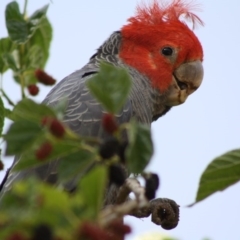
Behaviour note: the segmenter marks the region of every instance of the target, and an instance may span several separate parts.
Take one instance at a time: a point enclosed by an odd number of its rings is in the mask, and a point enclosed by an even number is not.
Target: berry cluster
[[[65,128],[63,124],[57,119],[52,117],[43,117],[41,121],[42,126],[43,126],[47,127],[51,134],[57,138],[61,139],[62,138],[64,137],[65,132]],[[36,159],[41,160],[45,160],[51,153],[53,149],[53,147],[51,143],[47,141],[43,143],[42,144],[35,152],[35,155]]]
[[[51,86],[55,84],[56,82],[56,80],[49,75],[47,73],[40,69],[37,69],[35,72],[35,76],[38,82],[48,86]],[[31,96],[36,96],[39,92],[39,87],[35,84],[31,84],[27,86],[28,91]]]

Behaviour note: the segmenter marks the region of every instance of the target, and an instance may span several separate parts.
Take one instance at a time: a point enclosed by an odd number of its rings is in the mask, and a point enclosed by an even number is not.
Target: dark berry
[[[0,170],[3,170],[4,169],[4,165],[2,161],[0,159]]]
[[[124,184],[126,178],[126,174],[124,170],[124,168],[117,164],[113,164],[109,166],[109,177],[110,183],[113,183],[117,185],[118,186],[120,186]]]
[[[146,196],[148,200],[151,200],[155,198],[156,190],[158,189],[159,185],[159,178],[157,174],[148,174],[150,175],[146,175],[145,178],[146,183],[145,184],[145,196]]]
[[[111,138],[113,139],[110,139],[106,141],[102,144],[100,146],[99,153],[102,158],[107,159],[111,158],[113,156],[117,153],[118,153],[119,149],[119,143],[115,138]]]
[[[32,240],[52,240],[53,235],[52,231],[48,225],[42,224],[38,226],[34,229]]]

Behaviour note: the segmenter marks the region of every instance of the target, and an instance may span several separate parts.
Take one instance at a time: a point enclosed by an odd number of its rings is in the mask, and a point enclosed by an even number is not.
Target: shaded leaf
[[[46,116],[50,116],[55,117],[55,113],[54,112],[51,108],[44,104],[39,104],[30,99],[23,99],[15,106],[12,112],[12,117],[15,121],[18,120],[26,119],[26,120],[40,123],[41,119]]]
[[[39,64],[43,62],[44,54],[42,50],[41,46],[37,45],[31,45],[29,49],[28,48],[28,53],[26,54],[26,58],[25,63],[27,67],[27,69],[32,69],[34,71],[42,64]]]
[[[2,55],[2,59],[4,60],[6,66],[14,71],[17,71],[18,69],[17,64],[15,60],[13,55],[10,53],[5,53]]]
[[[63,140],[55,142],[51,142],[53,149],[50,155],[45,159],[40,161],[36,159],[35,154],[36,149],[40,148],[39,147],[45,140],[44,138],[42,139],[39,138],[39,141],[30,149],[29,149],[22,154],[21,159],[18,163],[14,168],[15,171],[18,171],[26,169],[31,167],[35,167],[46,163],[52,160],[55,160],[61,158],[67,157],[67,156],[79,151],[80,147],[80,139],[78,143],[78,141]]]
[[[44,68],[45,65],[49,56],[49,51],[50,45],[52,38],[52,27],[48,19],[46,17],[42,19],[41,22],[38,27],[29,41],[29,44],[32,46],[38,46],[41,50],[41,55],[42,53],[41,60],[38,64],[38,68]]]
[[[14,1],[7,4],[6,8],[5,13],[6,24],[9,36],[13,42],[15,42],[19,44],[21,43],[25,43],[28,39],[29,33],[29,31],[27,23],[24,19],[23,15],[20,13],[19,6],[17,2]]]
[[[6,53],[11,54],[11,52],[12,52],[14,48],[14,44],[13,43],[10,39],[11,38],[8,37],[0,39],[0,73],[4,73],[8,68],[8,64],[7,66],[6,63],[3,58],[3,55]]]
[[[206,169],[203,173],[201,177],[197,194],[196,198],[196,202],[198,202],[204,199],[214,193],[218,191],[222,191],[228,187],[234,184],[240,180],[240,149],[236,149],[228,152],[216,158],[208,165]]]
[[[72,219],[67,218],[66,215],[75,216],[73,211],[75,203],[69,199],[67,192],[61,190],[55,187],[39,181],[39,180],[33,178],[29,178],[28,181],[20,181],[13,185],[12,190],[8,194],[4,194],[3,198],[1,200],[1,214],[4,212],[7,216],[8,219],[11,219],[11,223],[20,224],[17,229],[25,228],[30,231],[37,225],[43,222],[53,227],[57,226],[61,228],[62,227],[67,228],[70,224],[69,220],[73,223],[76,217]],[[77,204],[81,205],[81,201]],[[1,229],[1,235],[3,230]],[[18,216],[16,219],[16,215]],[[7,226],[8,228],[11,226]],[[29,229],[27,228],[32,227]]]
[[[42,131],[42,129],[39,124],[25,120],[21,120],[12,124],[4,137],[7,143],[6,155],[13,155],[17,154],[22,153],[22,151],[29,148],[36,140],[40,135]]]
[[[84,177],[80,182],[80,189],[88,209],[91,210],[92,217],[95,218],[98,216],[100,210],[103,206],[104,194],[106,186],[107,178],[107,171],[106,167],[102,166],[99,166],[95,168]]]
[[[14,119],[14,117],[12,115],[12,111],[10,109],[6,108],[4,110],[5,117],[13,121]]]
[[[5,112],[4,106],[1,96],[0,99],[0,136],[1,136],[4,124]]]
[[[95,97],[103,106],[109,113],[117,114],[123,106],[127,98],[130,91],[131,85],[132,84],[129,76],[126,70],[122,68],[118,68],[109,64],[101,63],[99,73],[97,74],[87,81],[87,85],[90,91]]]
[[[86,174],[86,170],[90,168],[90,166],[93,166],[94,161],[95,163],[96,156],[95,154],[91,152],[84,149],[77,149],[77,151],[70,153],[64,157],[62,157],[60,161],[58,173],[59,173],[59,179],[64,180],[64,181],[76,176],[77,174],[78,180],[85,172]]]
[[[145,168],[149,162],[153,153],[153,144],[152,144],[150,128],[146,125],[140,124],[135,121],[131,121],[130,126],[128,130],[129,143],[126,151],[127,163],[128,168],[130,172],[135,173],[141,173]]]
[[[38,27],[41,22],[41,21],[45,16],[49,5],[46,5],[40,9],[36,10],[30,17],[29,16],[28,23],[30,27],[31,31],[33,31]]]

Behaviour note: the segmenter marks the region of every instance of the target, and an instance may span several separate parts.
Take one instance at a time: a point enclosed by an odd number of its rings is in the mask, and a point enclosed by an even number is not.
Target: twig
[[[13,102],[8,96],[3,89],[0,89],[0,90],[2,94],[4,98],[5,96],[6,101],[7,99],[8,104],[14,107],[15,105]]]
[[[145,196],[145,190],[136,179],[132,178],[128,178],[125,183],[121,188],[118,197],[117,204],[121,203],[123,204],[113,206],[109,206],[102,210],[99,220],[100,223],[103,227],[108,225],[111,221],[115,219],[120,218],[131,213],[134,209],[142,208],[148,206],[149,203]],[[135,196],[135,199],[124,202],[130,192],[133,192]]]

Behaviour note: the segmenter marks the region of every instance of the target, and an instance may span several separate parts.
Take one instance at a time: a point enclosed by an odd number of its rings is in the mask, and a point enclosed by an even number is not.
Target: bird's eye
[[[173,49],[169,47],[166,47],[162,48],[162,54],[166,56],[171,56],[173,53]]]

